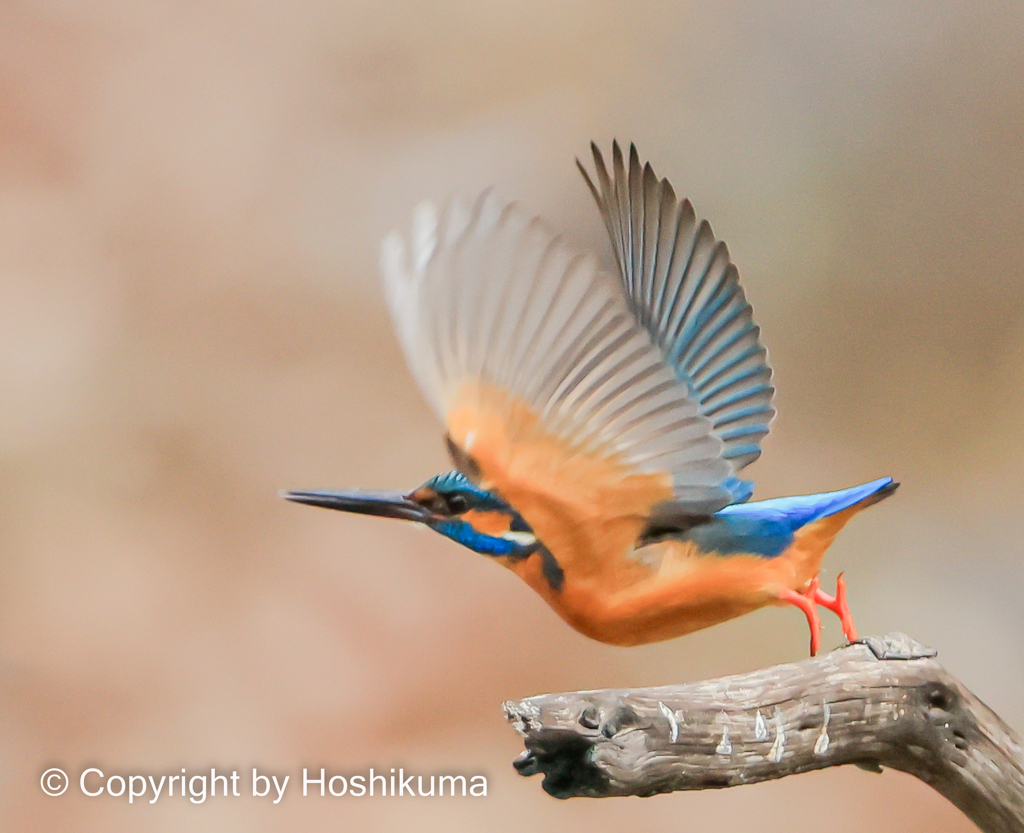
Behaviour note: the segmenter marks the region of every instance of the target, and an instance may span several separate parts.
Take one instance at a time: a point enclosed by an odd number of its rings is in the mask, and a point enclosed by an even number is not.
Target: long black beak
[[[425,523],[435,515],[423,506],[408,499],[398,492],[353,490],[344,492],[312,491],[292,491],[282,492],[281,496],[294,502],[349,512]]]

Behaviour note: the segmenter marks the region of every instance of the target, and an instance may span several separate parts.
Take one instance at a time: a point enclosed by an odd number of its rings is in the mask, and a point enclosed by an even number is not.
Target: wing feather
[[[569,462],[575,455],[614,462],[614,471],[663,476],[671,491],[659,498],[676,496],[696,513],[713,512],[734,500],[733,468],[723,457],[724,444],[691,392],[624,296],[618,278],[600,269],[594,258],[577,253],[536,219],[487,192],[470,204],[454,200],[439,209],[427,204],[416,211],[411,235],[391,234],[382,247],[381,264],[393,317],[410,366],[429,402],[452,429],[452,414],[458,411],[462,445],[471,446],[477,429],[464,424],[466,413],[483,426],[486,414],[501,413],[508,424],[501,425],[510,450],[527,445],[540,429]],[[642,223],[618,227],[622,252],[631,252],[631,268],[661,268],[657,259],[651,260],[645,234],[660,245],[661,225],[650,231]],[[655,218],[667,214],[671,226],[678,212],[657,193],[643,196]],[[636,285],[638,293],[653,290],[657,282],[648,279]],[[607,185],[607,172],[599,167],[598,179]]]
[[[592,145],[595,170],[593,179],[582,164],[576,161],[599,207],[612,245],[628,306],[712,426],[712,432],[723,444],[723,454],[735,474],[759,456],[761,443],[773,418],[771,371],[751,312],[725,244],[716,240],[707,220],[698,221],[689,200],[678,200],[669,181],[657,177],[649,163],[641,166],[635,146],[630,146],[628,163],[616,141],[612,147],[611,173],[597,145]],[[746,500],[752,492],[751,483],[734,478],[731,482],[734,500]]]

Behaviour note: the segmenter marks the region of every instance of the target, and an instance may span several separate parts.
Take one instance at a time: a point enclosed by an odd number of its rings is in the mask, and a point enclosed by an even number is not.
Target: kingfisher
[[[753,483],[738,476],[756,458],[774,415],[772,370],[727,248],[665,178],[659,178],[631,144],[627,155],[613,142],[610,168],[593,142],[593,174],[576,159],[609,235],[616,268],[605,268],[594,255],[580,252],[542,221],[488,189],[476,197],[419,206],[408,234],[392,233],[382,244],[380,264],[390,310],[412,374],[445,426],[453,470],[433,477],[411,492],[293,491],[282,495],[298,503],[419,523],[509,568],[528,584],[574,629],[608,645],[638,645],[682,636],[769,605],[796,605],[808,619],[811,655],[819,650],[821,606],[837,614],[847,640],[858,639],[840,572],[834,596],[821,589],[819,576],[824,552],[853,515],[891,495],[899,485],[888,477],[837,491],[751,502]]]

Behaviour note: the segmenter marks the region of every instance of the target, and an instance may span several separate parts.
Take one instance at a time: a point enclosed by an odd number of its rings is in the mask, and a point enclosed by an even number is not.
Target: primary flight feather
[[[857,638],[840,576],[835,597],[820,591],[818,577],[823,553],[851,515],[895,491],[891,477],[837,492],[748,503],[754,486],[738,474],[757,457],[773,416],[771,370],[728,250],[684,199],[630,148],[628,161],[614,143],[610,171],[595,145],[593,176],[577,162],[604,220],[619,271],[605,271],[594,257],[574,250],[538,219],[487,191],[470,201],[453,199],[440,208],[425,203],[415,213],[410,234],[392,233],[382,246],[381,267],[396,330],[415,378],[443,422],[456,471],[436,476],[411,493],[289,492],[285,497],[302,503],[419,522],[503,564],[524,579],[574,628],[600,641],[628,646],[675,637],[771,604],[795,604],[808,616],[812,654],[818,647],[818,604],[836,611],[848,639]]]

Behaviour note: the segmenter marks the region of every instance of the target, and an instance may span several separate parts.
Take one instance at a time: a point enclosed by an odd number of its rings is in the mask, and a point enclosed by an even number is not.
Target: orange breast
[[[780,588],[793,580],[791,565],[779,559],[766,559],[753,555],[706,555],[695,550],[692,545],[672,541],[651,545],[636,552],[638,556],[661,559],[661,564],[644,579],[624,587],[608,586],[600,581],[576,581],[568,575],[562,594],[543,593],[553,608],[572,626],[586,635],[603,642],[621,645],[643,644],[681,636],[750,612],[773,602]]]

